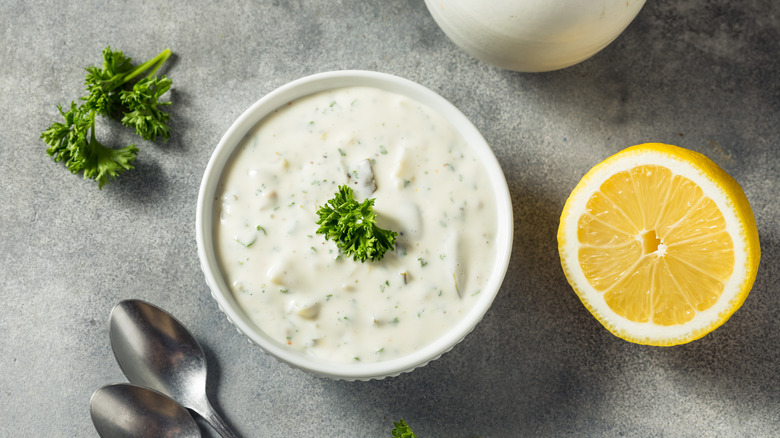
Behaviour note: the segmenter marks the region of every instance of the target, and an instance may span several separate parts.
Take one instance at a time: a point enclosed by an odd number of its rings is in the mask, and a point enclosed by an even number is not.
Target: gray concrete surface
[[[81,1],[65,2],[0,0],[0,224],[0,437],[96,437],[88,412],[88,397],[103,384],[124,381],[109,347],[106,322],[111,307],[122,298],[142,298],[164,307],[185,323],[204,346],[210,365],[208,394],[227,420],[244,437],[389,437],[393,421],[404,417],[420,437],[611,436],[649,437],[776,436],[780,433],[779,224],[780,7],[776,1],[651,0],[623,35],[595,58],[562,71],[540,74],[513,73],[476,61],[453,45],[433,22],[421,0],[375,1]],[[194,237],[194,210],[201,174],[221,135],[244,109],[275,87],[308,74],[337,69],[368,69],[399,75],[436,90],[462,110],[484,134],[504,168],[513,197],[516,229],[512,262],[502,290],[482,323],[455,350],[414,373],[381,381],[351,383],[319,379],[281,365],[252,346],[220,315],[200,273]],[[756,285],[744,305],[724,326],[699,341],[672,349],[630,345],[608,333],[586,311],[568,285],[559,266],[555,236],[560,211],[570,190],[591,166],[624,147],[648,141],[673,143],[706,153],[741,183],[756,213],[763,254]],[[168,47],[176,54],[165,72],[173,79],[172,138],[167,144],[140,142],[136,168],[102,190],[50,160],[38,135],[57,117],[56,106],[81,96],[85,66],[100,62],[100,52],[107,44],[140,61]],[[101,137],[115,146],[136,141],[132,135],[107,126]],[[203,436],[215,436],[202,422]]]

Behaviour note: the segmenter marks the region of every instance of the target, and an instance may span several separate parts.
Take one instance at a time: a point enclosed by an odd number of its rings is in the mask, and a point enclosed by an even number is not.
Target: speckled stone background
[[[650,0],[626,32],[605,50],[582,64],[553,73],[525,74],[500,70],[463,54],[438,28],[421,0],[367,1],[67,1],[0,1],[0,305],[0,437],[96,437],[88,412],[88,398],[103,384],[124,381],[108,344],[107,319],[112,306],[124,298],[142,298],[164,307],[184,322],[205,347],[210,367],[208,392],[215,406],[243,437],[389,437],[393,421],[404,417],[420,437],[613,436],[653,437],[776,436],[780,433],[779,197],[780,167],[780,3],[773,0]],[[281,365],[248,343],[221,315],[201,276],[194,237],[195,205],[201,175],[219,138],[239,114],[268,91],[307,74],[339,69],[368,69],[402,76],[435,90],[460,108],[486,136],[504,169],[512,195],[516,228],[510,272],[491,310],[465,341],[440,359],[407,375],[379,381],[353,383],[319,379]],[[632,345],[611,335],[588,314],[568,285],[559,265],[555,237],[559,214],[570,190],[590,167],[620,149],[649,140],[677,144],[707,154],[741,183],[756,214],[763,253],[757,281],[745,304],[724,326],[699,341],[672,349]],[[102,190],[49,159],[39,135],[57,116],[56,106],[81,96],[85,66],[99,63],[101,50],[108,44],[141,61],[168,47],[176,54],[165,71],[173,80],[172,137],[168,144],[140,142],[136,168]],[[104,126],[99,134],[108,144],[121,145],[136,141],[132,133]],[[216,436],[203,422],[204,436]]]

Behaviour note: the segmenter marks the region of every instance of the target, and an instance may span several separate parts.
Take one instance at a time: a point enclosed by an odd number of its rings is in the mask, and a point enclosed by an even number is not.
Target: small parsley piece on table
[[[326,240],[333,239],[344,254],[352,257],[354,261],[364,262],[367,260],[376,261],[381,259],[387,251],[395,248],[397,232],[383,229],[376,225],[376,215],[373,211],[373,205],[376,199],[367,199],[360,203],[354,199],[354,194],[351,188],[347,186],[340,186],[337,193],[323,206],[318,209],[317,214],[320,218],[316,223],[320,226],[316,234],[323,234]]]
[[[134,168],[131,163],[136,159],[137,149],[134,145],[118,148],[107,147],[97,140],[95,134],[96,115],[120,121],[126,126],[134,128],[140,138],[153,141],[160,137],[167,141],[170,135],[169,114],[159,109],[172,102],[160,102],[159,98],[170,89],[172,81],[164,76],[160,78],[153,76],[172,54],[168,48],[149,61],[137,66],[120,51],[114,51],[107,47],[103,51],[103,67],[91,66],[86,68],[85,88],[89,95],[81,97],[82,104],[78,106],[74,100],[66,112],[60,104],[58,108],[64,122],[55,122],[40,135],[48,147],[46,153],[57,162],[63,162],[67,169],[73,173],[83,172],[84,177],[97,181],[100,189],[123,172]],[[136,79],[144,73],[146,77]]]
[[[418,438],[413,432],[406,422],[402,418],[399,422],[394,422],[394,427],[391,433],[393,438]]]

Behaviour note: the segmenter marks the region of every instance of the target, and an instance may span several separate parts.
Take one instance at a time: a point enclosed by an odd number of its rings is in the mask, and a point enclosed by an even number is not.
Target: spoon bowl
[[[131,383],[153,389],[166,395],[198,414],[212,426],[222,437],[229,438],[237,437],[215,411],[209,403],[206,392],[207,365],[204,352],[198,342],[180,322],[167,312],[149,303],[139,300],[126,300],[117,304],[112,311],[109,320],[109,332],[111,345],[118,364]]]
[[[163,438],[193,438],[201,436],[198,426],[188,411],[174,400],[156,391],[150,389],[128,384],[116,384],[102,387],[93,394],[90,400],[90,412],[93,423],[99,435],[106,438],[137,438],[153,436]]]

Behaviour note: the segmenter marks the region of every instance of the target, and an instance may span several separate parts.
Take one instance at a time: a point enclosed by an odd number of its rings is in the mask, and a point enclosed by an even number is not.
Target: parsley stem
[[[90,143],[95,143],[96,141],[95,128],[95,122],[96,112],[97,111],[93,110],[90,112],[91,126]]]
[[[125,75],[122,80],[117,86],[118,87],[128,82],[144,72],[154,65],[154,67],[146,77],[152,77],[156,72],[165,62],[171,55],[171,49],[165,49],[165,50],[152,59],[140,65]]]

